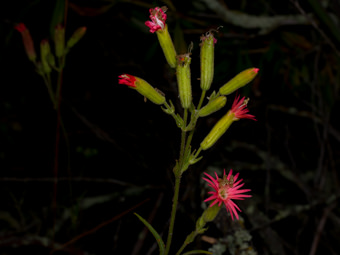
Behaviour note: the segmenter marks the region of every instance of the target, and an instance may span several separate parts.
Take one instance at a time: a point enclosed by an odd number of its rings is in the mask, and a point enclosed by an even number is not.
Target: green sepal
[[[231,111],[227,111],[229,112],[223,116],[215,125],[210,132],[204,139],[201,143],[200,146],[203,150],[207,150],[208,149],[217,142],[217,141],[227,130],[233,122],[234,120],[234,115]]]
[[[170,35],[168,31],[167,25],[165,25],[164,29],[161,29],[156,32],[159,42],[164,54],[167,61],[170,66],[170,67],[175,68],[177,63],[176,58],[176,51]]]
[[[157,243],[159,247],[159,251],[160,255],[163,255],[165,252],[165,245],[159,234],[157,232],[148,222],[139,215],[137,213],[133,213],[139,218],[139,220],[143,222],[146,227],[148,228],[155,238]]]
[[[190,165],[192,165],[196,163],[204,157],[202,156],[198,158],[196,157],[199,155],[196,155],[196,150],[194,150],[191,154],[191,149],[189,149],[186,154],[185,156],[184,154],[184,160],[185,164],[183,165],[181,169],[181,173],[182,173],[187,170]]]
[[[202,216],[205,222],[210,222],[214,220],[218,214],[221,208],[221,207],[216,204],[212,206],[209,206],[204,212]]]
[[[200,39],[202,41],[200,45],[201,48],[200,55],[201,74],[200,83],[201,89],[205,91],[209,90],[210,87],[212,83],[214,74],[214,47],[215,41],[213,33],[209,32],[205,34],[207,35],[202,35]]]
[[[192,154],[190,156],[189,160],[189,164],[192,165],[196,163],[204,157],[202,156],[197,158],[198,155],[196,155],[196,150],[194,150]]]
[[[135,77],[136,80],[134,89],[136,89],[139,93],[152,102],[158,105],[163,105],[166,101],[165,97],[162,92],[161,92],[150,85],[149,83],[142,79],[138,77]]]
[[[177,56],[178,61],[178,65],[176,67],[176,72],[180,101],[183,108],[186,109],[190,108],[192,103],[192,98],[191,79],[190,64],[191,62],[190,53],[186,54],[185,54]]]
[[[175,119],[176,123],[176,124],[179,128],[183,129],[184,123],[183,119],[181,118],[179,114],[175,114],[175,108],[171,100],[169,100],[170,104],[170,106],[167,104],[165,104],[165,107],[161,107],[162,110],[166,113],[170,115]]]

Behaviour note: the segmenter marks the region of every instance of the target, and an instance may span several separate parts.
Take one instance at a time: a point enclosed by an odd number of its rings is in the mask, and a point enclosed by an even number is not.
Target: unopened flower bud
[[[14,27],[15,29],[21,33],[26,53],[30,61],[35,62],[36,58],[36,53],[34,48],[34,44],[31,36],[29,31],[23,23],[20,23]]]
[[[49,59],[51,54],[50,47],[50,46],[47,40],[42,40],[40,44],[40,51],[41,57],[42,69],[44,73],[50,73],[52,70],[49,64]]]
[[[233,78],[220,88],[219,92],[223,95],[228,95],[232,93],[238,89],[244,86],[254,79],[257,74],[259,70],[258,68],[250,68],[241,72]]]
[[[71,48],[72,47],[85,35],[87,28],[85,27],[81,27],[77,29],[70,38],[67,42],[67,48]]]
[[[178,63],[176,68],[178,87],[180,100],[183,108],[186,109],[190,107],[192,100],[191,79],[190,65],[191,61],[189,54],[178,55]]]
[[[201,36],[201,41],[202,41],[200,45],[201,47],[200,56],[201,74],[200,83],[201,89],[205,91],[209,90],[210,87],[212,83],[214,74],[214,45],[216,42],[216,40],[211,32],[209,32],[205,35]]]
[[[55,41],[55,55],[59,58],[63,56],[64,55],[65,41],[65,30],[63,26],[61,25],[57,25],[55,29],[54,39]]]
[[[204,117],[209,115],[219,110],[224,107],[227,101],[227,98],[224,96],[220,96],[216,98],[210,101],[209,101],[207,105],[200,109],[198,114],[200,117]]]
[[[134,89],[135,89],[146,98],[156,104],[161,105],[165,103],[165,97],[161,94],[154,88],[148,83],[144,80],[140,78],[127,74],[123,74],[119,76],[119,84],[124,84],[129,86]]]

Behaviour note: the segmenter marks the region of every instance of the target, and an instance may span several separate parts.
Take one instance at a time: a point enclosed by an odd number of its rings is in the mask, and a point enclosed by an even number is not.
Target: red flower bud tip
[[[25,31],[26,29],[27,31],[27,29],[25,25],[26,24],[20,23],[18,24],[14,27],[14,28],[21,33]]]
[[[157,7],[153,9],[152,8],[149,10],[150,14],[149,18],[150,16],[151,21],[146,21],[145,24],[147,26],[150,28],[150,32],[153,33],[159,30],[163,30],[165,26],[165,23],[167,16],[165,13],[167,9],[166,7],[160,7],[162,8]]]
[[[246,114],[250,111],[246,108],[249,100],[250,99],[245,99],[245,97],[238,99],[240,98],[239,94],[235,99],[233,103],[232,107],[230,111],[234,114],[234,119],[236,120],[244,118],[249,119],[255,120],[256,122],[255,116],[248,114]]]
[[[123,74],[119,76],[119,78],[118,83],[120,84],[124,84],[132,87],[136,87],[135,82],[136,82],[136,78],[134,76],[127,74]]]
[[[14,28],[21,33],[22,38],[26,53],[29,59],[30,60],[34,62],[35,62],[36,56],[36,52],[35,52],[33,40],[28,29],[27,28],[24,23],[18,23]]]

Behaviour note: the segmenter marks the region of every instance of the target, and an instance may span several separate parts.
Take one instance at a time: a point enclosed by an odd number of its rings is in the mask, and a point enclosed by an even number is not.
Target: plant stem
[[[41,75],[47,88],[49,95],[53,105],[54,109],[56,109],[56,97],[53,91],[52,87],[52,83],[49,75],[45,76],[45,74],[43,74]]]
[[[175,181],[174,194],[172,208],[170,223],[168,236],[167,238],[165,254],[163,255],[168,255],[170,248],[171,243],[173,234],[173,230],[174,226],[176,213],[177,209],[178,199],[180,185],[181,175],[178,176],[177,175]]]
[[[184,162],[183,163],[185,153],[186,143],[186,131],[183,131],[182,129],[181,136],[181,145],[180,149],[179,162],[178,166],[177,173],[180,173],[180,171],[182,167]],[[188,112],[186,108],[184,111],[183,123],[183,127],[186,127],[187,123],[187,120]],[[175,174],[176,176],[176,173]]]
[[[180,255],[181,253],[186,247],[189,243],[192,243],[190,242],[184,242],[180,248],[177,252],[176,255]],[[193,237],[194,239],[197,235],[197,232],[195,231],[191,233],[194,233],[194,237]]]
[[[190,132],[187,139],[185,151],[186,152],[189,148],[191,144],[191,141],[195,130],[195,126]],[[202,90],[201,97],[198,105],[196,111],[199,111],[201,107],[204,100],[204,99],[206,92],[207,91]]]
[[[186,131],[182,130],[181,135],[180,155],[177,169],[175,169],[175,183],[173,200],[169,230],[167,238],[165,254],[166,255],[169,253],[170,248],[172,239],[175,220],[177,208],[180,184],[182,169],[184,159],[186,144]],[[187,121],[188,113],[187,109],[184,109],[184,114],[183,118],[184,124],[184,128],[187,124]]]
[[[199,111],[201,107],[204,100],[204,99],[206,92],[205,90],[202,90],[201,96],[197,109],[197,111]]]

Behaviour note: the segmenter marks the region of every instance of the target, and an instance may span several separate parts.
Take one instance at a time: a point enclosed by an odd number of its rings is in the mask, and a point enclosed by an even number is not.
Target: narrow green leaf
[[[139,220],[143,222],[146,227],[148,228],[155,238],[157,242],[159,247],[160,255],[163,255],[165,251],[165,245],[159,234],[157,232],[148,222],[139,215],[137,213],[133,213],[139,218]]]
[[[184,255],[199,254],[214,254],[212,252],[201,250],[194,250],[192,251],[191,251],[181,254]]]

